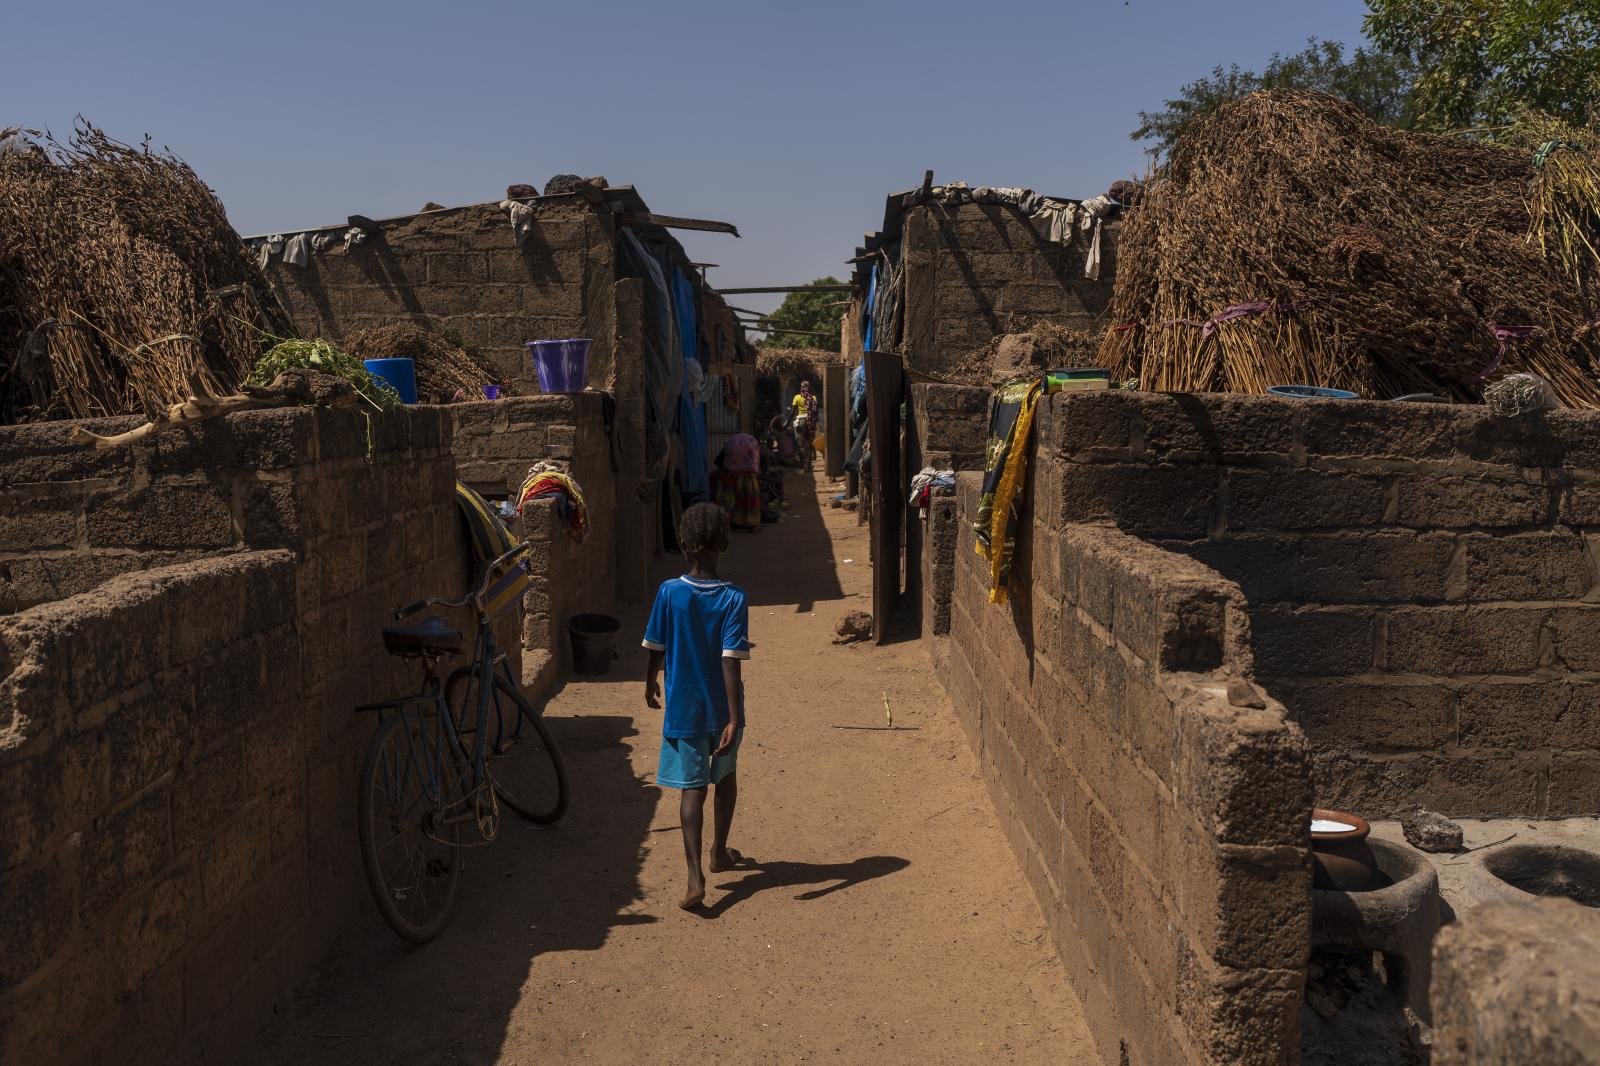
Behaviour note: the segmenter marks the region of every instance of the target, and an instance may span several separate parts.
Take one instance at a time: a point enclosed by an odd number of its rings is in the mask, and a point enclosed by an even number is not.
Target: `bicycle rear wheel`
[[[459,823],[443,824],[441,818],[447,802],[455,795],[455,777],[450,757],[442,757],[435,740],[410,716],[396,715],[380,726],[368,747],[359,782],[359,827],[363,866],[380,913],[400,936],[421,944],[436,937],[447,925],[459,892],[461,863]]]
[[[546,724],[524,695],[503,676],[497,674],[489,710],[486,764],[495,792],[506,805],[528,820],[547,825],[560,819],[568,806],[569,788],[563,757]],[[476,722],[479,671],[464,666],[453,672],[446,684],[446,698],[463,745],[463,757],[469,760]]]

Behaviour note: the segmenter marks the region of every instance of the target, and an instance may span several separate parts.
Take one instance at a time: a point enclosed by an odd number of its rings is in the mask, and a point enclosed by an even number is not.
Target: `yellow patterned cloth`
[[[1046,392],[1044,380],[1012,384],[997,389],[991,415],[985,476],[975,526],[977,554],[988,561],[990,572],[990,603],[1005,603],[1007,598],[1007,586],[1014,548],[1021,487],[1025,480],[1034,411],[1039,397]]]

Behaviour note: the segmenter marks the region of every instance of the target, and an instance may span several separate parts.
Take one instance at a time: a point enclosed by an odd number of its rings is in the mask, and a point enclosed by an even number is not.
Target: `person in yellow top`
[[[802,381],[799,393],[793,397],[791,404],[793,411],[793,420],[798,446],[808,465],[814,459],[814,445],[817,435],[818,398],[812,391],[812,387],[810,381]]]

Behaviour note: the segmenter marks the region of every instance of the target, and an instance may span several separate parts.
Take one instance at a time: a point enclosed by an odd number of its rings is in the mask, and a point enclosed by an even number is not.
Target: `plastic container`
[[[364,360],[364,366],[373,376],[381,379],[393,389],[404,403],[415,405],[418,401],[414,361],[410,358],[383,358]]]
[[[567,624],[575,672],[581,675],[595,676],[608,673],[616,656],[615,645],[621,622],[613,617],[601,614],[586,613],[574,616]]]
[[[501,388],[497,385],[486,385],[481,387],[485,400],[495,400],[499,398]]]
[[[541,391],[546,393],[580,392],[586,385],[587,355],[591,343],[591,339],[574,339],[530,341],[526,343],[535,362]]]
[[[1270,387],[1268,391],[1271,395],[1290,398],[1341,399],[1358,399],[1357,393],[1341,389],[1301,385],[1280,385]]]

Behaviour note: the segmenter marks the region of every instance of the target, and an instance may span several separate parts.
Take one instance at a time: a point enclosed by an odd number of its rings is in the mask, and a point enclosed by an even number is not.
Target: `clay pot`
[[[1371,825],[1363,819],[1348,812],[1316,808],[1312,814],[1313,820],[1325,820],[1343,823],[1355,827],[1348,830],[1326,832],[1313,830],[1311,835],[1314,876],[1314,888],[1344,891],[1360,891],[1372,887],[1377,878],[1377,862],[1368,840]]]

